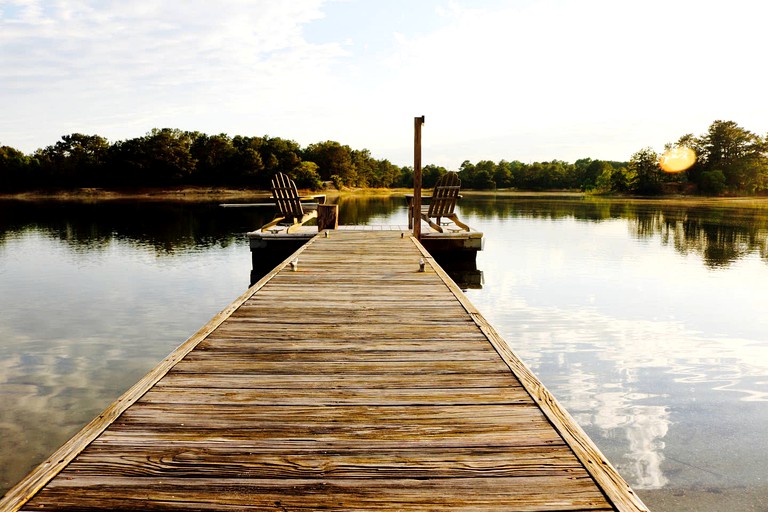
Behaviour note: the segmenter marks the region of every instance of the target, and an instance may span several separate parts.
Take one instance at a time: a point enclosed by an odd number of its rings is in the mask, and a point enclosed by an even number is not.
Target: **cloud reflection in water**
[[[477,261],[487,277],[483,291],[468,291],[469,297],[591,436],[628,481],[638,489],[658,489],[669,486],[674,472],[676,487],[687,481],[694,485],[724,485],[728,471],[719,469],[723,451],[745,453],[745,466],[753,468],[768,456],[762,444],[719,435],[716,427],[736,416],[743,425],[759,424],[768,418],[765,408],[750,408],[745,404],[768,401],[768,345],[765,341],[766,321],[759,296],[768,284],[768,268],[758,255],[734,262],[727,268],[711,269],[694,254],[683,254],[653,240],[632,238],[623,219],[590,224],[572,219],[507,221],[486,223],[487,247]],[[759,479],[759,472],[745,470],[732,480]]]

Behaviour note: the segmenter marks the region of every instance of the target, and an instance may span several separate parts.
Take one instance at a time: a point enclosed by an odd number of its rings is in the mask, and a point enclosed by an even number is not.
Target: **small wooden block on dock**
[[[319,204],[317,208],[318,215],[317,219],[318,231],[322,231],[326,229],[331,229],[333,230],[338,229],[338,205],[334,204]]]

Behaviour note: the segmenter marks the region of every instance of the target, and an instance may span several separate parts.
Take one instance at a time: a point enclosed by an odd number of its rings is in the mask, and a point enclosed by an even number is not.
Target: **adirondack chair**
[[[279,225],[286,225],[286,233],[293,233],[306,222],[313,218],[317,218],[317,207],[318,203],[302,203],[295,184],[288,176],[282,173],[277,173],[272,180],[272,191],[277,211],[273,219],[261,228],[262,232],[273,230]],[[324,200],[325,196],[313,196],[312,197]]]
[[[440,219],[445,218],[451,220],[455,225],[465,231],[470,231],[469,227],[460,221],[454,211],[459,196],[460,186],[461,182],[456,172],[448,172],[439,179],[435,186],[431,197],[430,204],[422,207],[421,218],[427,222],[433,229],[439,232],[443,232]],[[436,222],[431,221],[436,218]]]

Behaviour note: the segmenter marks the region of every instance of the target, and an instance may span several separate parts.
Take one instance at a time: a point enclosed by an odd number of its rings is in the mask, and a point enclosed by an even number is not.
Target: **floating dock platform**
[[[447,230],[441,234],[427,228],[422,232],[420,240],[423,245],[464,289],[471,288],[478,288],[482,286],[482,272],[478,271],[476,265],[476,254],[484,248],[483,233],[475,230],[468,231]],[[263,232],[258,230],[247,233],[252,259],[251,285],[253,284],[288,256],[318,234],[318,226],[302,226],[288,234],[284,228]],[[406,226],[394,225],[340,225],[329,231],[393,231],[409,233],[410,229]]]
[[[637,496],[573,420],[462,293],[419,242],[406,231],[341,231],[313,237],[196,333],[0,500],[0,510],[272,510],[631,511],[647,510]]]

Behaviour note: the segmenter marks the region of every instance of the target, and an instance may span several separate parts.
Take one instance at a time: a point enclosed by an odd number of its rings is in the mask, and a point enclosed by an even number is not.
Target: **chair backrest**
[[[428,211],[428,217],[433,218],[442,217],[453,214],[459,194],[461,183],[457,173],[453,172],[449,172],[440,177],[434,188]]]
[[[272,187],[273,197],[277,208],[280,214],[286,216],[300,217],[304,214],[295,183],[288,176],[282,173],[277,173],[272,180]]]

